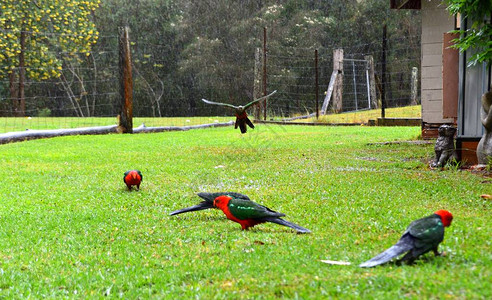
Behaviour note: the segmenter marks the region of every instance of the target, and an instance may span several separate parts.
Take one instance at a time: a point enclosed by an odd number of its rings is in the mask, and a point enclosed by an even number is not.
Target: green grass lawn
[[[405,143],[384,145],[368,143],[415,139],[421,131],[416,127],[322,127],[260,125],[243,136],[231,127],[151,134],[60,137],[0,146],[0,261],[0,298],[141,298],[260,299],[283,298],[323,299],[328,297],[391,299],[398,298],[491,299],[492,265],[490,215],[491,201],[480,198],[481,194],[492,193],[491,180],[465,171],[428,169],[427,162],[432,156],[434,146]],[[356,266],[397,241],[410,222],[444,208],[452,212],[455,218],[440,247],[448,255],[435,258],[431,253],[411,266],[387,265],[364,270]],[[170,211],[198,203],[197,191],[227,191],[246,193],[255,201],[286,214],[286,219],[312,230],[312,234],[298,235],[288,228],[272,224],[261,224],[249,231],[241,231],[239,224],[227,220],[221,211],[211,210],[168,217]],[[144,177],[140,192],[128,192],[122,180],[124,170],[139,168]],[[351,261],[352,266],[338,266],[321,263],[321,259]]]

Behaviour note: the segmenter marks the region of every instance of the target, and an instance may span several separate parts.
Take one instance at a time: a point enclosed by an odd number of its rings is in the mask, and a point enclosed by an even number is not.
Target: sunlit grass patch
[[[325,115],[320,115],[319,118],[313,117],[305,119],[298,119],[294,121],[299,122],[309,122],[332,123],[368,123],[369,120],[374,120],[381,117],[381,109],[374,109],[370,110],[365,110],[350,112],[344,112],[336,114],[332,113],[329,113]],[[385,118],[421,118],[421,105],[413,105],[415,106],[410,106],[390,108],[385,108]]]
[[[116,117],[88,117],[84,118],[78,117],[0,117],[0,133],[19,131],[30,130],[61,129],[66,129],[86,127],[117,125],[118,121]],[[137,117],[133,118],[133,126],[135,128],[143,124],[148,127],[163,126],[188,126],[206,124],[212,124],[232,121],[235,117],[220,117],[214,116],[210,117],[206,116],[204,117],[164,117],[160,118],[142,117]]]

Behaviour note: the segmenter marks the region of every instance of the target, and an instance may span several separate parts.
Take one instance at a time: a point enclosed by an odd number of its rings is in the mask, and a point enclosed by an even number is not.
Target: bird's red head
[[[446,227],[450,226],[453,219],[453,217],[451,213],[449,211],[445,210],[439,210],[434,213],[438,215],[439,215],[443,224],[444,227]]]
[[[137,170],[130,170],[125,177],[125,182],[132,185],[136,185],[140,183],[142,179],[141,173]]]
[[[213,205],[218,208],[222,210],[229,204],[229,202],[232,198],[228,196],[224,195],[221,195],[214,199]]]

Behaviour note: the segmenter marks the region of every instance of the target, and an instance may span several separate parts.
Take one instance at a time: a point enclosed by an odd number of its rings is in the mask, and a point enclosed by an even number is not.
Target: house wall
[[[443,77],[442,73],[443,67],[443,39],[444,33],[454,29],[455,24],[454,19],[445,8],[447,7],[439,0],[432,0],[430,1],[421,1],[422,9],[422,49],[421,53],[422,57],[421,86],[422,120],[425,132],[426,125],[432,124],[455,123],[454,118],[443,118]]]

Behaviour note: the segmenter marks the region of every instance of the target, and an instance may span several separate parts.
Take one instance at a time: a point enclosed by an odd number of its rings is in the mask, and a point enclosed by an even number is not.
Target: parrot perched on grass
[[[235,125],[235,130],[239,127],[242,134],[247,132],[247,124],[250,128],[254,129],[254,125],[248,117],[246,111],[249,107],[271,96],[276,93],[276,90],[270,94],[254,100],[250,102],[243,106],[235,106],[231,104],[215,102],[204,99],[201,100],[206,103],[215,105],[224,106],[234,109],[236,118]]]
[[[380,254],[365,262],[359,265],[361,267],[372,267],[383,264],[400,255],[406,252],[408,253],[400,259],[399,262],[408,261],[406,262],[411,263],[420,256],[432,250],[436,256],[441,254],[438,251],[438,246],[443,240],[445,227],[450,226],[453,219],[452,214],[446,210],[438,210],[432,215],[413,221],[408,227],[397,243]]]
[[[276,212],[266,207],[249,200],[240,199],[225,195],[222,195],[214,199],[213,205],[223,211],[227,218],[240,224],[243,230],[247,230],[249,228],[261,223],[270,222],[289,227],[294,229],[299,233],[310,233],[310,230],[307,229],[295,224],[282,219],[280,218],[286,216],[282,213]]]
[[[136,190],[139,190],[140,185],[143,178],[142,173],[138,170],[130,170],[124,173],[123,181],[127,186],[130,191],[132,188],[132,186],[136,186]]]
[[[210,193],[202,192],[197,194],[199,197],[203,199],[203,201],[196,205],[178,210],[171,212],[170,215],[175,215],[179,214],[193,211],[197,211],[207,209],[214,208],[213,203],[214,199],[222,195],[228,195],[228,196],[248,201],[251,199],[246,195],[242,194],[233,192],[222,192]]]

